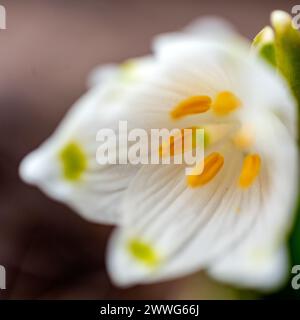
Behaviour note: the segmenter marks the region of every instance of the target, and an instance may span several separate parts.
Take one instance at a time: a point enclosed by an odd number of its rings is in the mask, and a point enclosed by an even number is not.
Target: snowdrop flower
[[[141,77],[151,72],[152,64],[150,57],[129,60],[120,66],[110,65],[98,68],[90,75],[89,82],[91,89],[73,106],[52,136],[37,149],[28,155],[22,162],[20,168],[20,174],[25,182],[39,186],[46,194],[59,201],[66,203],[84,217],[94,222],[109,223],[118,223],[120,219],[120,213],[118,207],[120,197],[128,185],[131,176],[137,171],[137,167],[129,167],[125,165],[116,167],[109,165],[100,167],[95,160],[96,148],[100,145],[96,140],[96,135],[99,129],[117,127],[118,114],[123,100],[129,93],[135,82],[140,81]]]
[[[185,275],[204,268],[215,278],[244,286],[266,289],[279,285],[287,273],[287,256],[284,242],[292,221],[293,208],[297,189],[296,106],[285,82],[267,65],[249,52],[248,46],[232,33],[224,34],[224,27],[214,39],[204,31],[187,34],[173,34],[160,37],[154,43],[156,68],[154,73],[135,90],[121,111],[132,127],[153,128],[179,128],[200,127],[206,130],[206,146],[203,172],[199,175],[185,176],[184,165],[144,165],[130,183],[121,205],[125,223],[115,231],[110,242],[107,259],[109,272],[115,283],[122,286],[159,281]]]
[[[92,221],[109,222],[118,224],[109,244],[107,258],[108,270],[114,282],[122,286],[159,281],[181,276],[205,268],[215,278],[240,285],[262,288],[269,288],[280,283],[286,273],[287,259],[284,242],[292,221],[292,213],[297,187],[296,111],[295,104],[284,81],[267,65],[249,53],[249,45],[229,28],[218,21],[190,25],[184,32],[160,36],[154,41],[154,55],[149,59],[125,66],[125,74],[113,66],[95,72],[90,79],[92,90],[75,105],[51,138],[24,160],[20,169],[21,175],[25,181],[39,186],[52,197],[68,204]],[[203,128],[205,132],[205,155],[203,172],[199,175],[185,176],[185,165],[106,165],[100,168],[95,159],[97,144],[95,138],[97,130],[104,127],[117,129],[117,120],[128,120],[129,128],[142,128],[148,131],[154,128]]]

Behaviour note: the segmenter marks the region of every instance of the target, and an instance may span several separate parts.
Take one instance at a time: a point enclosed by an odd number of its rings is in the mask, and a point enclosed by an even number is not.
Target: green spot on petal
[[[80,146],[76,143],[75,142],[71,142],[68,144],[60,151],[59,156],[62,165],[63,175],[65,179],[71,181],[75,181],[79,180],[82,174],[85,170],[87,167],[87,161],[86,156],[84,152]]]
[[[132,238],[128,243],[128,249],[131,255],[137,260],[147,266],[152,267],[156,266],[159,262],[159,259],[157,254],[153,247],[147,243],[139,239],[135,238]]]

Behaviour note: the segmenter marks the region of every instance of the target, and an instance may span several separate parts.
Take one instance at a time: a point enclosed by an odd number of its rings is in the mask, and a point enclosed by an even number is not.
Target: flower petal
[[[273,243],[265,247],[261,245],[255,248],[244,245],[224,257],[224,259],[213,265],[207,272],[214,278],[220,281],[227,282],[238,286],[263,290],[270,290],[282,286],[287,279],[289,272],[288,267],[289,265],[287,251],[284,245],[279,248],[274,248]]]
[[[127,193],[123,206],[125,220],[123,226],[115,232],[109,248],[108,259],[108,267],[113,280],[120,285],[126,285],[141,282],[149,282],[181,276],[206,266],[214,259],[240,241],[245,234],[250,231],[253,224],[256,220],[261,203],[260,180],[249,190],[245,192],[238,189],[236,183],[238,175],[236,169],[241,165],[242,154],[229,147],[223,153],[225,160],[224,167],[212,181],[203,187],[192,189],[187,186],[185,173],[181,166],[150,166],[142,168],[132,182]],[[156,258],[156,264],[149,266],[144,262],[145,255],[138,256],[130,250],[129,241],[136,241]]]
[[[286,279],[287,274],[288,260],[285,248],[285,244],[287,235],[291,228],[296,205],[295,200],[297,195],[298,175],[297,171],[298,157],[296,142],[290,134],[285,126],[274,116],[267,119],[260,115],[259,118],[253,119],[256,124],[256,131],[259,138],[255,146],[255,151],[261,155],[264,162],[262,173],[264,179],[263,190],[264,197],[258,218],[249,235],[232,252],[227,252],[209,267],[209,273],[216,279],[242,286],[257,288],[267,290],[281,285]]]
[[[96,153],[100,143],[96,141],[97,131],[103,128],[117,128],[119,110],[122,98],[126,93],[121,83],[111,83],[94,87],[73,106],[52,136],[36,150],[27,156],[22,162],[20,168],[20,174],[25,182],[39,186],[46,193],[56,200],[66,203],[84,217],[94,222],[115,223],[120,223],[119,199],[128,185],[131,178],[137,171],[139,167],[104,165],[99,165],[96,161]]]
[[[26,182],[37,185],[53,198],[66,203],[77,211],[83,216],[91,221],[109,223],[121,223],[119,207],[120,198],[132,177],[138,170],[139,166],[119,165],[100,165],[96,160],[96,155],[100,147],[109,146],[110,142],[106,141],[100,143],[95,140],[99,129],[106,129],[113,130],[117,139],[122,107],[124,102],[134,86],[143,81],[144,77],[151,73],[154,68],[152,58],[147,56],[130,60],[119,66],[109,65],[99,68],[90,76],[91,90],[80,99],[70,110],[52,136],[39,148],[24,159],[20,167],[20,175]]]
[[[184,35],[180,35],[172,41],[168,41],[158,48],[156,53],[157,65],[154,72],[140,85],[136,86],[133,94],[124,105],[122,117],[128,120],[130,128],[141,127],[149,130],[153,128],[185,128],[198,124],[240,122],[244,114],[248,112],[260,112],[264,110],[277,114],[293,134],[295,134],[295,103],[284,80],[267,65],[257,57],[248,54],[248,48],[231,49],[218,43],[206,41]],[[241,107],[225,117],[216,114],[211,110],[197,114],[188,114],[183,117],[172,119],[172,112],[178,106],[192,97],[205,96],[209,97],[215,102],[219,93],[223,92],[230,92],[241,101]]]
[[[240,80],[240,75],[237,73],[238,63],[235,56],[229,52],[213,44],[202,44],[198,41],[190,43],[184,44],[181,43],[168,46],[168,51],[157,57],[157,66],[154,72],[141,84],[135,87],[133,94],[126,102],[123,109],[122,117],[129,121],[129,127],[134,128],[138,127],[148,130],[155,128],[184,128],[195,125],[195,123],[203,124],[212,123],[220,123],[232,121],[232,117],[217,117],[211,110],[199,114],[191,115],[178,119],[174,120],[171,115],[173,110],[184,101],[192,97],[203,96],[207,96],[213,99],[219,92],[226,91],[233,91]]]
[[[234,39],[238,37],[237,33],[232,25],[227,21],[216,16],[207,16],[196,19],[187,25],[181,32],[194,35],[202,39],[204,38],[213,39],[216,41],[223,41],[221,40],[227,41],[229,40],[234,41]]]

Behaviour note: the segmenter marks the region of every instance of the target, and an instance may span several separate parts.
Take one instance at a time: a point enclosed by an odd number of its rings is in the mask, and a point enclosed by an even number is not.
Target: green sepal
[[[253,41],[252,47],[257,53],[261,58],[271,65],[271,66],[276,67],[276,56],[275,51],[274,34],[273,30],[269,27],[267,26],[259,32]]]
[[[287,80],[292,92],[297,100],[300,109],[300,33],[293,25],[291,17],[286,13],[282,11],[274,11],[271,17],[272,23],[275,33],[275,53],[277,65],[278,69]]]

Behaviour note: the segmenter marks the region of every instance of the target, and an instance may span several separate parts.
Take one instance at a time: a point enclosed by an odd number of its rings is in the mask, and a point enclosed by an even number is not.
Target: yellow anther
[[[212,103],[212,108],[215,114],[222,116],[228,115],[230,113],[234,111],[239,107],[241,106],[241,101],[232,93],[228,91],[223,91],[218,94],[213,104]]]
[[[187,178],[187,185],[193,188],[205,185],[213,179],[221,169],[223,167],[224,161],[224,157],[220,154],[216,152],[214,152],[205,158],[203,163],[200,164],[201,168],[203,165],[203,170],[201,174],[197,174],[199,173],[199,166],[197,165],[194,169],[195,175],[189,175]]]
[[[193,96],[189,98],[180,102],[170,113],[170,114],[173,119],[177,119],[190,115],[203,113],[209,110],[212,102],[211,98],[207,96]]]
[[[241,173],[239,179],[239,186],[242,188],[247,188],[251,186],[259,174],[261,166],[261,160],[259,155],[255,154],[253,155],[249,155],[245,157],[243,164]]]

